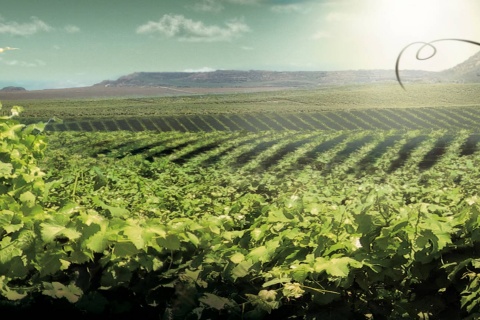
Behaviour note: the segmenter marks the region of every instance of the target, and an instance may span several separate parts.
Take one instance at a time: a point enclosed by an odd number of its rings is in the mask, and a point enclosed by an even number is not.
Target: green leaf
[[[278,279],[273,279],[266,282],[261,286],[263,287],[267,287],[278,284],[290,283],[292,280],[292,278],[276,278]]]
[[[186,232],[187,236],[193,245],[194,245],[198,247],[198,246],[200,243],[200,241],[198,237],[194,234],[190,232]]]
[[[314,268],[313,266],[315,272],[320,273],[324,271],[328,274],[334,277],[347,277],[350,271],[350,267],[355,268],[360,268],[363,264],[349,257],[333,258],[329,260],[323,257],[319,257],[315,259]]]
[[[63,119],[59,118],[55,116],[51,118],[51,122],[52,121],[56,123],[61,124],[63,123]]]
[[[18,236],[18,237],[15,242],[15,246],[23,250],[27,250],[33,243],[35,239],[35,233],[32,231],[27,229],[23,229],[25,230],[22,230]]]
[[[50,283],[46,282],[43,282],[44,289],[43,294],[50,296],[54,298],[65,298],[72,303],[76,303],[83,294],[82,290],[73,284],[66,286],[59,282],[54,282]]]
[[[105,230],[102,229],[94,234],[94,235],[85,240],[84,243],[85,247],[97,253],[101,253],[105,250],[108,245],[108,238]]]
[[[135,245],[137,249],[141,249],[145,246],[145,242],[143,238],[143,234],[144,230],[141,226],[135,225],[130,225],[126,227],[125,227],[123,231],[123,232],[127,237],[129,241],[130,241]]]
[[[20,300],[26,297],[29,294],[26,292],[14,291],[7,288],[6,292],[2,292],[2,295],[7,298],[7,299],[12,301],[19,300]]]
[[[97,197],[93,197],[92,200],[95,204],[102,208],[102,209],[107,210],[112,214],[112,216],[121,218],[129,216],[129,212],[126,208],[116,207],[108,205]]]
[[[68,259],[65,254],[65,253],[59,250],[56,251],[50,250],[39,257],[39,264],[43,266],[40,270],[40,275],[44,276],[56,274],[58,272],[62,269],[62,264],[61,260],[65,260]]]
[[[40,223],[41,230],[42,240],[48,243],[54,241],[58,237],[62,236],[67,238],[70,240],[74,240],[78,239],[82,234],[76,230],[71,228],[67,228],[63,226],[49,223]]]
[[[0,264],[6,264],[10,262],[14,257],[21,256],[24,252],[19,248],[15,246],[15,242],[12,242],[10,237],[3,237],[0,242]]]
[[[299,283],[303,283],[307,277],[309,273],[314,270],[308,265],[304,264],[299,264],[301,265],[294,265],[293,264],[291,273],[293,280]]]
[[[232,301],[226,298],[222,297],[209,293],[204,293],[202,297],[199,298],[199,301],[204,304],[212,308],[217,310],[221,310],[225,308],[225,306],[232,305]]]
[[[24,110],[25,109],[21,106],[13,106],[11,109],[11,115],[14,116],[19,116]]]
[[[209,228],[211,232],[217,235],[219,235],[221,232],[220,228],[217,226],[213,224],[209,224],[208,228]]]
[[[169,250],[179,250],[180,248],[180,239],[175,235],[169,234],[171,235],[168,235],[164,238],[158,238],[157,241],[158,245],[165,248]]]
[[[0,177],[8,177],[12,174],[13,170],[13,168],[12,164],[9,163],[5,163],[0,161]]]
[[[253,264],[250,260],[245,260],[241,262],[234,267],[231,272],[234,279],[245,277],[249,272],[250,268],[254,265]]]
[[[24,225],[24,223],[19,219],[15,219],[15,214],[13,211],[7,210],[0,210],[0,228],[3,228],[7,234],[20,230]]]
[[[238,252],[236,253],[230,257],[230,259],[232,262],[237,264],[240,263],[245,260],[245,256],[241,253]]]
[[[267,221],[271,223],[274,222],[291,222],[292,220],[287,218],[284,214],[282,210],[283,209],[275,209],[277,210],[272,210],[268,212],[268,217]]]
[[[138,248],[131,242],[116,242],[114,246],[113,251],[113,255],[116,257],[126,257],[133,256],[139,252]]]
[[[167,234],[165,228],[165,226],[159,222],[154,220],[153,221],[149,220],[150,221],[147,221],[145,227],[144,225],[145,233],[146,234],[153,234],[154,238],[156,236],[159,236],[165,238]]]
[[[247,258],[252,260],[254,262],[259,262],[257,261],[264,262],[265,262],[269,260],[269,253],[268,249],[264,246],[261,246],[254,249],[249,253],[248,252]]]

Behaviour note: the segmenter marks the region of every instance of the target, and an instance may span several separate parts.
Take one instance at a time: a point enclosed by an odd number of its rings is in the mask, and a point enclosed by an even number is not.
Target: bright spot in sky
[[[385,0],[365,0],[363,8],[369,12],[359,18],[363,21],[358,23],[359,29],[357,34],[366,47],[376,42],[380,47],[369,48],[373,54],[377,49],[390,56],[396,51],[397,53],[407,45],[414,42],[427,42],[447,38],[456,38],[480,41],[480,39],[476,39],[472,30],[472,22],[478,27],[478,14],[478,10],[473,9],[477,4],[469,0],[462,1],[442,0],[403,0],[399,1]],[[419,61],[415,60],[416,52],[421,46],[421,44],[411,47],[405,54],[404,68],[430,70],[438,71],[449,68],[467,59],[472,55],[480,50],[479,46],[453,41],[435,43],[437,54],[429,60]],[[420,55],[424,57],[431,55],[432,49],[427,47]]]

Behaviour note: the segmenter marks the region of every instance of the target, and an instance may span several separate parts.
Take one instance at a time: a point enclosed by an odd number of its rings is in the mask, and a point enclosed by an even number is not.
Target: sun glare
[[[445,14],[449,14],[446,9],[434,1],[424,0],[420,1],[416,0],[403,0],[401,1],[383,1],[378,14],[382,25],[386,33],[396,38],[400,38],[410,41],[421,41],[437,33],[441,33],[445,26],[441,23],[445,18]]]
[[[405,46],[414,42],[428,42],[445,38],[464,38],[476,41],[480,39],[471,38],[472,34],[472,22],[477,28],[477,18],[473,17],[474,12],[472,2],[468,1],[426,0],[408,0],[394,1],[374,0],[377,5],[368,14],[369,23],[372,29],[370,35],[376,38],[376,40],[390,56],[393,50],[399,51]],[[412,49],[410,55],[414,64],[425,70],[441,70],[452,66],[456,61],[455,57],[460,62],[480,50],[480,48],[469,45],[456,43],[438,43],[437,48],[437,55],[427,61],[415,61],[416,50],[422,45]],[[421,56],[430,56],[432,52],[431,48],[426,47]],[[370,41],[367,37],[364,41]]]

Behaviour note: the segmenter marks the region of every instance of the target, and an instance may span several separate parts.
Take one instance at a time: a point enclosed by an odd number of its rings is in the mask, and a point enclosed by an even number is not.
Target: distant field
[[[403,91],[397,84],[385,84],[381,85],[365,85],[324,87],[316,89],[274,90],[267,92],[198,94],[194,95],[120,97],[15,100],[3,100],[5,113],[9,106],[18,104],[26,107],[21,120],[28,123],[56,117],[62,119],[63,123],[52,123],[47,130],[62,131],[115,131],[119,130],[138,131],[150,130],[163,132],[168,131],[195,132],[225,131],[304,130],[442,129],[463,129],[476,130],[480,121],[480,84],[407,84],[407,91]]]
[[[423,108],[397,108],[346,110],[315,112],[283,112],[279,113],[267,112],[174,115],[156,116],[118,117],[80,118],[66,119],[61,123],[52,122],[46,129],[50,131],[118,131],[122,130],[131,131],[149,131],[167,132],[171,131],[188,132],[239,131],[257,132],[271,130],[293,130],[297,131],[314,130],[382,130],[405,129],[411,130],[418,129],[443,129],[458,130],[463,129],[478,130],[480,121],[480,108],[474,107],[446,107],[440,108],[427,107]],[[23,121],[27,122],[33,122],[37,120],[30,118]]]
[[[273,112],[278,113],[331,111],[342,109],[388,108],[480,106],[480,84],[406,84],[407,91],[403,91],[397,83],[391,84],[340,86],[320,87],[316,89],[289,89],[269,88],[270,91],[256,92],[267,88],[252,88],[245,92],[243,88],[221,88],[216,91],[200,91],[208,89],[188,88],[181,88],[177,90],[195,91],[197,93],[183,94],[178,92],[172,96],[166,96],[154,88],[104,88],[114,90],[116,97],[105,95],[83,92],[81,99],[73,93],[76,89],[68,89],[63,97],[52,98],[35,96],[33,92],[21,93],[0,93],[0,100],[6,108],[12,105],[21,105],[25,107],[24,117],[49,118],[55,116],[63,118],[98,118],[155,116],[195,114],[243,113],[258,112]]]

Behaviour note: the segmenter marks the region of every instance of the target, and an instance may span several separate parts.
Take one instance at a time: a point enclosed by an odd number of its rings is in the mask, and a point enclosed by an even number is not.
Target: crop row
[[[146,133],[139,136],[134,134],[127,138],[123,137],[85,147],[85,143],[89,143],[94,140],[86,133],[90,137],[77,141],[78,147],[84,146],[86,150],[93,150],[91,155],[112,157],[120,159],[132,156],[139,156],[150,162],[166,159],[183,166],[229,168],[254,172],[272,171],[279,175],[286,173],[303,170],[307,168],[320,171],[324,174],[352,174],[361,175],[370,174],[381,168],[383,172],[392,173],[400,169],[425,171],[441,162],[460,157],[472,155],[479,151],[480,133],[470,130],[451,131],[447,130],[386,130],[330,131],[316,130],[314,131],[267,131],[247,133],[241,132],[226,133],[221,131],[192,133],[183,133],[175,131],[163,133]]]
[[[456,108],[393,108],[315,112],[283,113],[248,113],[180,115],[144,118],[145,117],[129,118],[67,119],[62,123],[52,123],[48,129],[55,131],[116,131],[120,130],[135,131],[153,131],[164,132],[173,131],[186,132],[237,131],[250,131],[255,132],[273,130],[353,130],[430,129],[477,129],[480,122],[480,112],[478,108],[470,107]]]

